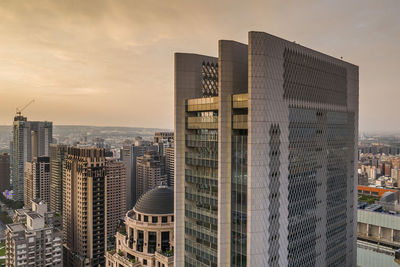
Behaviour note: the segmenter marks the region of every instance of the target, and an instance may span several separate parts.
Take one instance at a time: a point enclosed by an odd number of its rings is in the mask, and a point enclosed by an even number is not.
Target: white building
[[[55,216],[54,212],[48,212],[47,208],[47,204],[39,201],[32,201],[32,211],[24,210],[19,210],[13,223],[6,226],[5,234],[6,244],[6,267],[33,266],[63,266],[62,247],[62,232],[56,226],[59,222]]]

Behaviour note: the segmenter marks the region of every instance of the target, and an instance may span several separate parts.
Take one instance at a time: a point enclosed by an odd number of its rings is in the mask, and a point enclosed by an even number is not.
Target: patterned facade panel
[[[342,266],[354,266],[355,262],[353,245],[355,238],[352,234],[354,226],[351,219],[354,213],[352,202],[353,198],[354,148],[356,142],[358,117],[357,109],[358,101],[358,68],[352,65],[264,33],[250,32],[249,37],[249,144],[249,216],[248,266],[259,264],[272,267],[276,245],[272,243],[275,238],[272,214],[278,206],[279,222],[278,239],[279,249],[278,266],[319,266],[323,265]],[[280,132],[280,157],[277,158],[275,146],[265,147],[266,140],[275,140],[272,134],[266,130],[279,126]],[[261,198],[264,202],[265,211],[257,210],[251,201],[258,203]],[[279,187],[270,176],[275,176],[274,169],[278,169]],[[254,158],[264,158],[269,165],[263,166]],[[279,203],[273,197],[278,186]],[[262,240],[257,236],[260,232],[267,233]],[[263,216],[271,220],[261,220],[255,216]],[[255,189],[260,185],[267,186],[263,190]],[[266,182],[264,177],[270,178]]]

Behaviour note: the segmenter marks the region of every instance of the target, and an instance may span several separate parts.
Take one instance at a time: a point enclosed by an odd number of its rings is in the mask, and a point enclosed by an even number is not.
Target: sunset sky
[[[140,0],[46,1],[0,0],[0,125],[11,125],[16,107],[22,106],[31,99],[37,101],[23,113],[31,120],[48,120],[58,124],[173,128],[173,52],[191,52],[216,56],[218,39],[231,39],[247,43],[247,32],[253,30],[267,32],[336,57],[340,57],[360,67],[360,130],[399,130],[400,80],[400,0],[371,1],[363,0],[247,1]]]

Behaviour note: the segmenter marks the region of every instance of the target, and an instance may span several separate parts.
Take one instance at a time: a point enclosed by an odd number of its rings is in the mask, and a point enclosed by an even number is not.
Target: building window
[[[140,230],[138,230],[137,233],[138,236],[137,241],[136,248],[137,246],[137,251],[142,252],[143,252],[143,248],[144,236],[144,232]]]
[[[171,222],[174,222],[174,216],[171,216]]]
[[[164,252],[170,249],[170,233],[168,232],[161,232],[161,250]]]
[[[148,222],[148,216],[144,215],[144,222]]]
[[[141,221],[141,214],[138,214],[138,221]]]
[[[152,218],[152,223],[157,223],[158,221],[158,217],[154,216]]]
[[[156,249],[157,237],[157,233],[155,232],[148,232],[148,253],[153,254],[155,253]]]
[[[147,260],[145,259],[143,259],[143,265],[147,265]]]
[[[162,223],[167,223],[168,221],[168,217],[166,216],[162,216]]]

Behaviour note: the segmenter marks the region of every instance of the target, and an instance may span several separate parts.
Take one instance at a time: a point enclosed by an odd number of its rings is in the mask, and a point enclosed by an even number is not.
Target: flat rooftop
[[[32,212],[27,212],[27,214],[26,212],[27,216],[31,217],[33,219],[37,219],[42,217],[41,215],[36,212],[30,211]]]
[[[12,224],[8,224],[7,227],[10,228],[11,231],[13,232],[17,232],[24,231],[25,229],[24,225],[21,223],[14,223]]]

